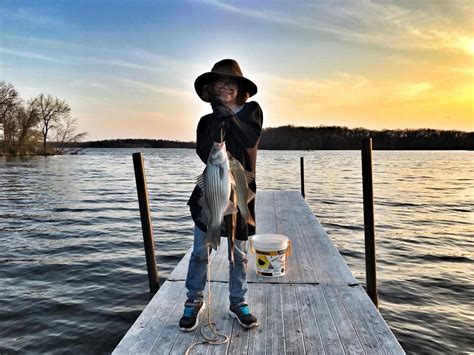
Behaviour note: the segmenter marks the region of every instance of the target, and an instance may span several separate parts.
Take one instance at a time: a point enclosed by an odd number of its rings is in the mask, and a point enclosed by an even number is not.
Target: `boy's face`
[[[218,78],[214,83],[214,90],[217,96],[227,105],[232,104],[236,105],[236,100],[238,92],[238,83],[234,80],[226,78]]]

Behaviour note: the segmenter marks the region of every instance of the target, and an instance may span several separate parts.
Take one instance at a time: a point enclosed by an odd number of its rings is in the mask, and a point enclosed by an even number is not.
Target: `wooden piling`
[[[141,220],[147,267],[150,292],[155,294],[159,289],[158,272],[156,262],[154,246],[153,231],[149,208],[148,196],[144,166],[142,153],[136,153],[132,154],[133,160],[138,198]]]
[[[365,248],[366,268],[366,284],[367,292],[376,307],[378,308],[378,298],[376,278],[376,264],[375,241],[374,210],[374,206],[372,170],[372,138],[366,138],[361,141],[362,159],[362,169],[363,191],[364,221]]]
[[[300,167],[301,185],[301,194],[305,199],[305,191],[304,174],[304,158],[302,157],[300,157]]]

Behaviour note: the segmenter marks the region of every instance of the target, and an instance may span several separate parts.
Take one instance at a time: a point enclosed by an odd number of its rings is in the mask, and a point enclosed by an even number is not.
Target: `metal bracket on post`
[[[147,267],[150,292],[155,294],[159,289],[158,273],[155,255],[152,223],[150,215],[146,182],[142,153],[135,153],[132,155],[133,160],[138,198],[143,236]]]
[[[376,307],[379,309],[376,276],[376,264],[375,241],[374,210],[373,184],[372,173],[372,138],[366,138],[362,140],[362,171],[363,193],[364,219],[365,250],[366,266],[366,282],[367,292]]]

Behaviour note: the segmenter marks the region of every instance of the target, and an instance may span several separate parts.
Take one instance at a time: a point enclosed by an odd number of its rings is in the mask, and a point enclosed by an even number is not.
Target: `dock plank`
[[[265,335],[265,348],[268,354],[281,354],[285,353],[284,323],[283,320],[283,310],[281,296],[281,284],[268,284],[265,288],[268,294],[267,297],[268,306],[267,304],[267,322],[266,326],[268,329]]]
[[[329,308],[336,327],[339,338],[345,350],[346,351],[352,354],[365,354],[364,350],[350,319],[337,296],[336,291],[329,285],[320,285]]]
[[[300,317],[300,311],[298,303],[296,302],[297,298],[294,285],[286,285],[281,288],[281,296],[283,308],[283,324],[286,353],[293,354],[305,354],[305,348]]]
[[[227,345],[199,345],[193,349],[193,354],[371,354],[404,354],[404,351],[362,287],[353,276],[346,264],[317,219],[297,191],[258,192],[256,202],[257,230],[258,234],[279,233],[287,235],[292,241],[293,254],[288,258],[288,274],[277,278],[262,277],[255,274],[255,255],[249,252],[248,269],[248,287],[247,300],[253,313],[259,320],[259,327],[244,331],[237,322],[228,315],[229,305],[227,239],[222,237],[220,247],[210,255],[211,281],[211,313],[218,330],[232,337]],[[186,290],[185,283],[191,248],[153,298],[115,349],[113,354],[183,354],[188,346],[203,339],[199,331],[187,333],[180,332],[178,324],[183,311]],[[205,313],[200,319],[201,326],[207,317]]]
[[[248,286],[254,288],[254,295],[255,295],[253,303],[250,305],[252,313],[257,317],[260,326],[249,331],[249,338],[248,355],[256,355],[265,354],[265,341],[267,337],[269,330],[267,326],[267,321],[268,317],[267,315],[268,299],[267,284],[254,283]]]
[[[340,339],[337,331],[336,324],[333,319],[331,312],[322,290],[321,285],[298,285],[298,298],[301,298],[303,305],[305,302],[307,307],[311,312],[311,314],[317,322],[319,333],[325,354],[343,354],[344,350],[343,345]],[[305,340],[313,336],[317,336],[316,330],[312,330],[306,325],[305,333],[309,334],[305,337]]]

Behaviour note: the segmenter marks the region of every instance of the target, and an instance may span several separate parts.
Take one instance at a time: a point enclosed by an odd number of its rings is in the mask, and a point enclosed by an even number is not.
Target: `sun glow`
[[[462,37],[458,39],[458,47],[469,54],[474,56],[474,38],[464,37]]]

